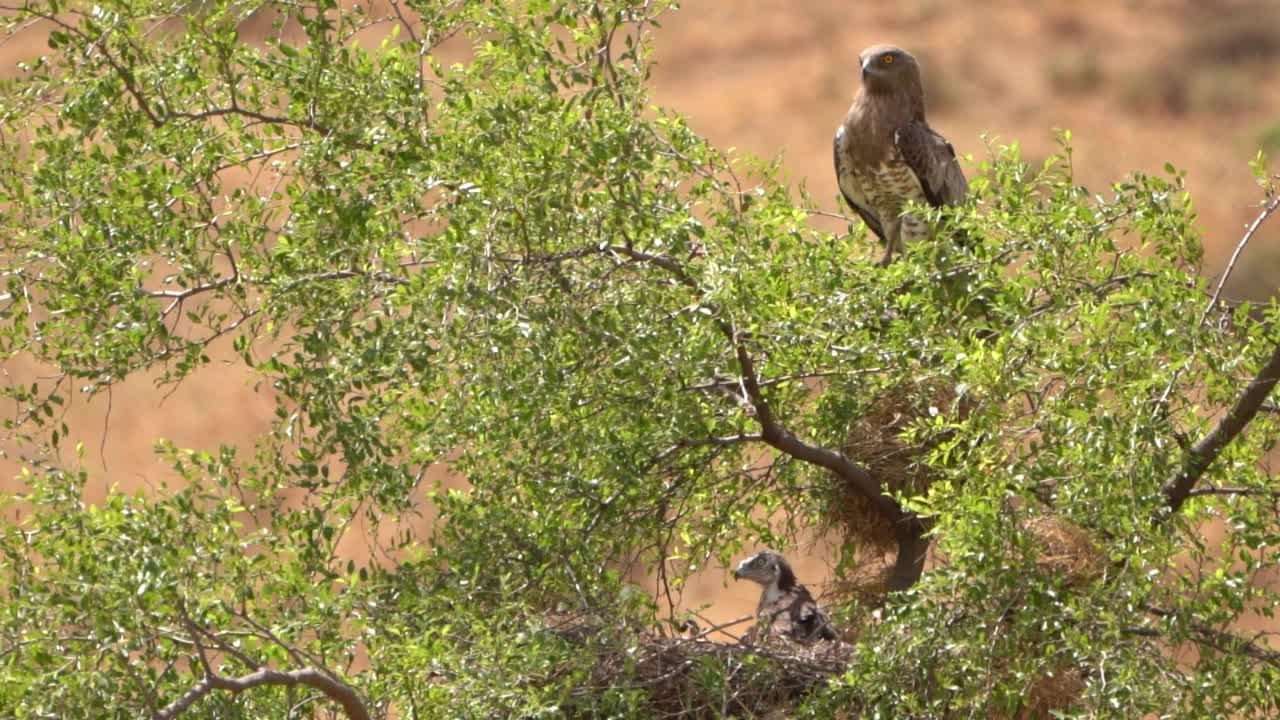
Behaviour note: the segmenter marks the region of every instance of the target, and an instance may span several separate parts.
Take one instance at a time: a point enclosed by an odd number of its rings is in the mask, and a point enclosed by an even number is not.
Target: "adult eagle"
[[[757,609],[757,629],[753,637],[758,640],[768,636],[784,637],[803,643],[809,643],[821,640],[835,640],[837,636],[830,624],[828,616],[821,610],[807,589],[796,581],[796,577],[790,566],[780,554],[766,550],[742,561],[733,572],[734,578],[751,580],[764,587]]]
[[[890,264],[895,252],[905,252],[905,243],[928,236],[928,225],[920,218],[901,214],[910,200],[935,206],[962,204],[969,188],[951,145],[926,123],[923,90],[918,62],[909,52],[890,45],[876,45],[861,52],[861,86],[834,139],[834,159],[838,183],[844,198],[887,248],[880,264]]]

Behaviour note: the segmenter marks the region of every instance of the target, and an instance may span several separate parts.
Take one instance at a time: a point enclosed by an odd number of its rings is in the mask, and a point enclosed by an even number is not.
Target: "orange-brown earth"
[[[918,54],[925,72],[932,124],[951,140],[959,152],[981,159],[988,143],[1020,143],[1026,158],[1036,161],[1054,150],[1054,128],[1072,129],[1078,180],[1097,192],[1134,169],[1158,174],[1166,161],[1186,170],[1208,248],[1207,272],[1217,272],[1254,212],[1259,195],[1246,165],[1260,146],[1280,149],[1280,4],[1258,0],[1203,3],[1192,0],[1093,0],[1065,3],[995,0],[853,2],[846,0],[694,0],[667,17],[656,41],[655,101],[688,115],[694,127],[717,144],[768,157],[782,154],[787,174],[836,210],[829,138],[855,91],[858,50],[876,42],[894,42]],[[109,485],[126,490],[155,487],[170,476],[151,448],[160,437],[183,447],[211,449],[224,442],[247,447],[270,426],[273,399],[235,361],[216,363],[169,394],[141,376],[115,387],[110,400],[73,401],[66,417],[73,437],[87,448],[86,465],[94,477],[87,500],[99,500]],[[1279,224],[1258,234],[1229,291],[1234,297],[1265,297],[1280,280]],[[752,610],[756,596],[751,588],[726,586],[727,574],[716,567],[693,578],[683,598],[689,606],[714,603],[707,615],[726,620]],[[0,74],[12,77],[14,63],[44,50],[43,30],[39,26],[0,47]],[[792,550],[801,579],[819,587],[829,573],[822,551]],[[22,360],[6,362],[2,382],[30,382],[40,371]],[[0,490],[16,488],[14,463],[0,460]],[[353,539],[351,553],[361,554],[366,543]]]

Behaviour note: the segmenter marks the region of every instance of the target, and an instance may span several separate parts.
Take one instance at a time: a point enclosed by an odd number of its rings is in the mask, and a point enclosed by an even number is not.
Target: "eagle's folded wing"
[[[849,174],[846,165],[851,160],[842,152],[841,143],[841,137],[844,131],[842,126],[837,132],[833,141],[833,147],[834,163],[837,179],[842,195],[850,207],[857,213],[869,230],[875,234],[882,242],[886,240],[886,235],[878,216],[867,207],[857,201],[844,186],[843,181]]]
[[[927,200],[933,207],[962,204],[967,196],[968,185],[952,147],[943,137],[921,122],[910,122],[896,129],[894,140],[901,154],[920,182]]]

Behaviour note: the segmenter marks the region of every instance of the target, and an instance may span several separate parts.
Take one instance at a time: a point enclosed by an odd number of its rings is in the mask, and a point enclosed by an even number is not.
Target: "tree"
[[[3,353],[55,367],[56,379],[7,387],[17,412],[4,426],[25,467],[0,533],[0,705],[23,717],[385,717],[746,715],[779,706],[818,717],[1016,715],[1273,715],[1280,651],[1234,628],[1241,617],[1273,614],[1279,492],[1262,462],[1278,434],[1265,403],[1280,369],[1275,309],[1229,305],[1200,278],[1201,244],[1181,175],[1135,175],[1096,195],[1073,183],[1069,145],[1036,169],[1002,146],[976,168],[971,204],[930,215],[940,234],[887,269],[875,268],[863,228],[835,235],[813,229],[814,202],[780,181],[775,164],[732,160],[646,98],[650,30],[667,7],[659,1],[398,2],[376,13],[361,5],[115,0],[91,6],[36,0],[5,9],[7,32],[44,22],[51,51],[3,87]],[[170,489],[90,504],[58,410],[72,393],[98,394],[143,371],[162,370],[158,392],[230,354],[256,373],[277,404],[278,423],[254,448],[183,449],[159,442],[179,481]],[[863,583],[836,610],[852,641],[837,659],[676,639],[669,590],[702,565],[723,563],[754,539],[781,547],[815,526],[842,536],[841,573]],[[440,518],[428,535],[401,533],[386,555],[357,565],[335,549],[356,519],[394,528],[428,468],[444,463],[470,486],[430,495]],[[270,17],[277,39],[240,38],[240,27]],[[1259,162],[1266,204],[1241,249],[1279,202]],[[462,37],[467,46],[453,65],[441,60],[441,42]],[[631,580],[640,572],[658,578],[657,600]],[[1199,530],[1213,518],[1224,530],[1212,545]],[[382,29],[387,38],[374,49],[355,41]]]

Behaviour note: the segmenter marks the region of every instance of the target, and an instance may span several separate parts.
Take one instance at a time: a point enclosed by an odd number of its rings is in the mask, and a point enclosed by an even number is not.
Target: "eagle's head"
[[[773,551],[765,550],[742,561],[733,572],[735,580],[747,579],[757,583],[767,588],[776,588],[783,591],[789,590],[797,583],[794,573],[782,555]]]
[[[862,79],[863,85],[871,92],[891,92],[901,90],[912,90],[921,86],[920,69],[915,57],[910,53],[898,47],[890,45],[875,45],[864,50],[860,55]]]

